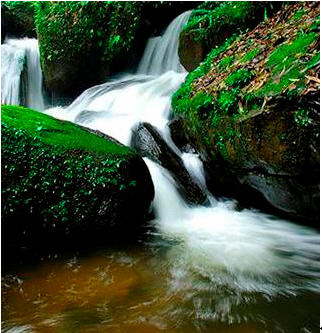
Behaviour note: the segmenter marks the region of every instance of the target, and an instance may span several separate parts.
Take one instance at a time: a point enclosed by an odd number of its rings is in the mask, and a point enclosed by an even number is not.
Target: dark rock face
[[[175,133],[187,133],[184,138],[178,136],[177,141],[184,143],[187,135],[191,137],[190,141],[201,154],[206,173],[208,187],[215,195],[231,196],[236,198],[246,205],[265,207],[267,202],[275,208],[277,212],[282,211],[285,216],[305,219],[309,221],[315,221],[319,216],[320,184],[319,139],[319,122],[317,109],[311,114],[316,114],[316,119],[311,118],[309,127],[298,127],[294,120],[295,111],[291,111],[293,105],[282,104],[282,107],[271,111],[265,110],[248,115],[233,125],[236,135],[234,140],[228,140],[223,142],[227,156],[224,157],[215,150],[196,133],[191,132],[191,125],[185,120],[176,120],[177,128]],[[232,127],[231,123],[228,119],[216,130],[220,133],[225,133]],[[184,150],[185,144],[181,144],[181,149]],[[312,102],[315,97],[311,96]]]
[[[134,232],[138,232],[150,216],[150,206],[154,196],[154,188],[150,174],[142,158],[132,150],[106,135],[68,122],[64,122],[34,111],[22,107],[2,106],[2,234],[5,235],[6,251],[15,250],[20,247],[31,246],[36,248],[61,247],[67,244],[80,244],[85,238],[89,245],[94,239],[108,239],[124,233],[134,238]]]
[[[202,41],[196,41],[193,32],[183,31],[180,35],[178,52],[181,64],[183,65],[188,72],[190,72],[197,68],[206,56],[209,51],[209,48],[205,46]]]
[[[183,152],[189,153],[190,152],[194,151],[193,145],[191,142],[192,138],[189,138],[187,133],[184,129],[184,119],[179,117],[176,117],[170,121],[168,125],[170,130],[171,136],[172,139],[176,146]]]
[[[149,158],[163,167],[170,171],[174,179],[179,190],[190,204],[207,204],[207,198],[205,194],[196,182],[192,178],[186,169],[182,161],[179,157],[167,144],[155,128],[151,124],[145,123],[141,123],[133,132],[131,146],[137,150],[142,156]]]

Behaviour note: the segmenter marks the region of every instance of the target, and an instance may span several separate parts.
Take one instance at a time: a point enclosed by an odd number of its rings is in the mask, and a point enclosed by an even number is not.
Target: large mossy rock
[[[281,6],[281,2],[240,1],[236,3],[235,1],[211,1],[207,2],[202,2],[193,12],[187,24],[184,28],[180,35],[179,46],[179,56],[181,64],[189,71],[196,69],[211,50],[218,46],[228,38],[234,35],[253,28],[266,17],[271,15]]]
[[[115,1],[69,1],[51,2],[39,2],[37,7],[36,24],[45,85],[51,98],[75,97],[87,88],[106,81],[109,76],[124,71],[130,71],[137,65],[143,53],[148,37],[154,34],[160,34],[175,16],[197,4],[193,2],[177,2],[173,3],[167,2]]]
[[[35,11],[34,2],[30,1],[1,1],[1,43],[3,43],[5,37],[36,37],[36,30],[34,20],[34,15]]]
[[[208,178],[208,184],[212,191],[219,195],[236,196],[240,199],[255,203],[260,197],[282,212],[292,216],[315,220],[319,218],[319,96],[319,73],[320,63],[319,40],[319,2],[302,2],[285,5],[272,19],[266,20],[251,31],[236,38],[231,38],[209,53],[205,62],[188,75],[185,82],[173,97],[172,104],[176,117],[181,117],[182,128],[186,136],[202,154]]]
[[[133,151],[101,133],[95,134],[70,122],[65,122],[26,108],[11,106],[2,106],[2,234],[5,240],[9,240],[9,248],[33,242],[37,245],[41,243],[60,244],[65,240],[77,242],[79,237],[90,242],[91,236],[108,238],[120,232],[126,237],[143,225],[147,218],[151,202],[154,196],[154,189],[150,174],[142,158]]]

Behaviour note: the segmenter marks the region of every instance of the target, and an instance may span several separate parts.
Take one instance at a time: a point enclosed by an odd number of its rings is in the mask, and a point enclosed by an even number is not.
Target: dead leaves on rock
[[[309,47],[303,59],[299,57],[291,66],[283,68],[279,73],[274,72],[271,68],[267,68],[267,60],[272,53],[280,45],[289,43],[296,39],[299,33],[310,31],[310,28],[316,21],[319,15],[319,7],[313,2],[295,2],[290,5],[285,6],[272,18],[261,23],[253,30],[240,36],[237,40],[233,42],[229,48],[218,57],[213,60],[213,65],[208,74],[195,81],[192,85],[193,91],[196,92],[203,90],[212,94],[215,98],[221,90],[230,88],[225,85],[226,79],[231,73],[240,69],[244,68],[254,73],[253,78],[241,90],[241,94],[256,92],[269,82],[274,84],[278,84],[283,76],[295,67],[295,65],[306,59],[305,56],[311,58],[319,48],[319,41],[312,43]],[[319,77],[320,67],[319,63],[308,71],[304,68],[305,88],[299,91],[302,96],[319,90],[320,81]],[[300,79],[292,76],[288,85],[283,86],[281,93],[287,90],[291,91],[296,89]],[[229,68],[220,68],[219,64],[221,60],[227,57],[233,57],[234,61],[229,66]],[[246,54],[256,48],[258,52],[251,61],[245,62],[242,61]],[[302,18],[298,20],[294,19],[294,14],[298,11],[304,11]]]

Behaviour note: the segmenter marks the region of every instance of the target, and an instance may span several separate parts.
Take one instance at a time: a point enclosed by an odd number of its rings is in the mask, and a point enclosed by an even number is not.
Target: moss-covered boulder
[[[183,128],[198,150],[202,152],[209,178],[209,185],[216,193],[226,195],[239,195],[239,199],[245,199],[249,193],[249,201],[254,203],[259,197],[259,193],[271,204],[278,209],[291,215],[317,220],[319,216],[319,75],[320,62],[319,41],[319,2],[297,2],[284,6],[272,19],[266,20],[251,31],[237,37],[231,38],[210,52],[205,62],[187,76],[186,81],[173,97],[172,104],[176,116],[182,117]]]
[[[122,1],[67,1],[51,2],[39,2],[37,6],[36,25],[45,85],[52,97],[74,97],[79,94],[85,89],[107,80],[108,76],[126,70],[131,70],[138,62],[143,53],[147,38],[156,33],[160,33],[172,19],[182,11],[192,7],[193,3],[180,2],[176,3],[162,2]]]
[[[1,1],[1,43],[3,43],[5,37],[36,37],[36,32],[34,20],[35,6],[34,7],[35,2],[31,1]]]
[[[119,144],[102,133],[95,134],[70,122],[65,122],[26,108],[11,106],[2,106],[2,234],[5,240],[9,240],[9,248],[32,243],[59,243],[65,240],[78,242],[78,238],[90,240],[92,234],[106,238],[119,232],[129,235],[146,221],[154,192],[153,184],[148,170],[142,158],[129,148]]]
[[[207,1],[201,3],[193,12],[187,24],[184,28],[180,35],[179,48],[179,55],[181,63],[189,72],[198,67],[200,63],[212,49],[218,46],[228,38],[235,34],[241,33],[247,29],[252,29],[261,21],[271,15],[281,6],[281,2],[238,1],[240,2],[230,1]]]

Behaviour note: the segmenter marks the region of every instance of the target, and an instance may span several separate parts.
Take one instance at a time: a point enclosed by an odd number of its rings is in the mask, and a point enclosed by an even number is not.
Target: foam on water
[[[226,285],[232,288],[244,291],[264,291],[270,294],[294,292],[305,289],[319,291],[319,234],[312,229],[294,224],[259,212],[246,209],[242,211],[236,211],[234,201],[217,201],[212,197],[213,206],[209,208],[199,207],[189,207],[182,199],[173,184],[173,180],[168,172],[151,161],[145,159],[155,184],[156,193],[154,204],[157,217],[155,221],[162,237],[175,242],[169,254],[174,265],[174,275],[182,276],[192,272],[216,281],[220,285]]]

